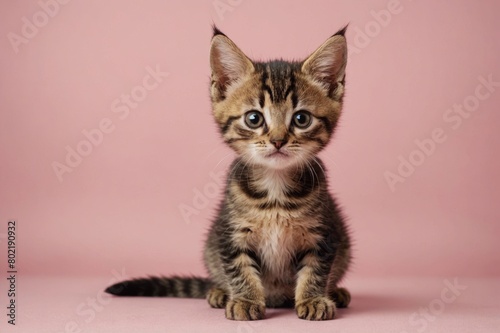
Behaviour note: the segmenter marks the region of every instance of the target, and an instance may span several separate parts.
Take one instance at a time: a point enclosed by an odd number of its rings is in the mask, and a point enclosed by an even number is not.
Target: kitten
[[[105,289],[108,293],[124,296],[159,296],[205,298],[213,308],[225,308],[226,318],[234,320],[255,320],[264,318],[266,307],[294,306],[299,319],[326,320],[335,318],[336,307],[347,307],[350,301],[350,292],[337,286],[348,268],[351,259],[349,234],[340,210],[328,190],[324,165],[316,155],[327,145],[335,129],[342,107],[347,50],[344,28],[333,35],[305,60],[300,62],[288,62],[281,60],[262,62],[251,61],[225,34],[214,27],[210,53],[211,74],[211,98],[214,117],[224,140],[239,155],[230,168],[224,197],[216,219],[209,230],[204,252],[204,262],[211,278],[153,277],[122,282]]]

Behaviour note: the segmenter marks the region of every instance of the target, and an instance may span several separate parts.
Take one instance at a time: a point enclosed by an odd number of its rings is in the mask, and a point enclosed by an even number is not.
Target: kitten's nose
[[[270,141],[278,150],[287,142],[284,139],[271,139]]]

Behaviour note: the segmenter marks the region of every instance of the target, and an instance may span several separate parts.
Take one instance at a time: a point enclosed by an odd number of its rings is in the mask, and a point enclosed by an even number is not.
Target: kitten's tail
[[[174,276],[170,277],[152,277],[129,280],[117,283],[107,288],[105,291],[110,294],[118,296],[132,296],[155,297],[169,297],[192,298],[205,298],[212,285],[211,280],[206,278],[192,277],[185,277]]]

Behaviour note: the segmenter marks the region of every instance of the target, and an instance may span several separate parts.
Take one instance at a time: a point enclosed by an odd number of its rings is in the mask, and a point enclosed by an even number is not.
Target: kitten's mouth
[[[278,150],[270,154],[266,155],[266,157],[271,158],[285,158],[289,157],[289,155],[281,151]]]

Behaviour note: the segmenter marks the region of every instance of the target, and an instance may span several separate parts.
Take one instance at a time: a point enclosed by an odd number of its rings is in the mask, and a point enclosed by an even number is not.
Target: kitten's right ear
[[[251,61],[230,39],[214,26],[214,34],[212,38],[210,53],[210,62],[212,74],[212,97],[216,100],[222,99],[228,87],[239,79],[254,71],[254,67]]]

